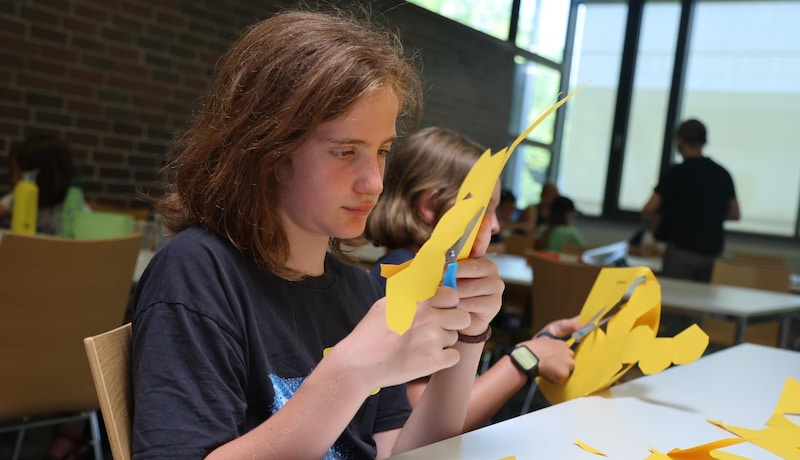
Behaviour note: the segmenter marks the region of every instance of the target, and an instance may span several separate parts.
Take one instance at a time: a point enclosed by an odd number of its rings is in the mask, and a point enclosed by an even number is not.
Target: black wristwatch
[[[508,354],[512,362],[519,370],[528,375],[529,378],[532,379],[538,376],[539,371],[538,367],[539,361],[538,357],[525,345],[517,345]]]

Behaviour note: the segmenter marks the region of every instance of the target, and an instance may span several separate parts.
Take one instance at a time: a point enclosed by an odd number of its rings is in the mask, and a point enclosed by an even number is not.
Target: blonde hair
[[[392,250],[405,247],[417,248],[427,241],[440,217],[453,206],[461,184],[472,167],[485,149],[478,144],[449,129],[429,126],[402,140],[393,151],[389,158],[384,179],[384,191],[368,219],[365,235],[368,240]],[[420,209],[420,201],[424,193],[431,191],[431,199],[435,218],[432,222],[425,219]]]
[[[421,85],[418,72],[407,57],[397,36],[343,14],[295,11],[285,11],[258,23],[246,30],[218,64],[216,76],[204,105],[174,147],[177,157],[165,170],[166,195],[155,203],[167,227],[174,233],[198,224],[229,241],[241,251],[252,256],[257,264],[286,279],[298,279],[303,275],[284,266],[289,254],[288,240],[277,208],[282,186],[280,178],[287,171],[291,172],[291,157],[319,125],[343,115],[359,100],[383,88],[391,88],[400,102],[399,130],[418,122],[421,108]],[[331,250],[341,256],[341,240],[331,239]]]

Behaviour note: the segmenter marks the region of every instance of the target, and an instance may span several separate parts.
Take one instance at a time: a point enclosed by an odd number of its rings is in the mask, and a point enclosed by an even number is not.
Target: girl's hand
[[[453,307],[459,304],[459,293],[450,287],[439,287],[433,297],[418,304],[415,318],[409,330],[400,335],[389,329],[386,319],[386,298],[378,300],[350,334],[332,349],[328,357],[341,360],[342,366],[364,385],[366,392],[377,388],[404,383],[455,365],[459,359],[459,353],[451,347],[457,342],[457,331],[469,328],[471,321],[469,310]]]

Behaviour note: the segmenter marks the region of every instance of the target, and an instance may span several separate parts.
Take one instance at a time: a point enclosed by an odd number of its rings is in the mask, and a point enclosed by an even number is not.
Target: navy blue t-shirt
[[[225,241],[196,226],[179,233],[156,254],[140,280],[134,300],[132,365],[135,406],[132,439],[133,459],[201,459],[213,449],[250,431],[281,408],[321,360],[325,348],[334,346],[353,329],[383,292],[367,272],[327,255],[324,275],[291,282],[266,272]],[[375,458],[376,449],[372,434],[402,427],[411,411],[404,385],[384,388],[366,401],[324,459]]]

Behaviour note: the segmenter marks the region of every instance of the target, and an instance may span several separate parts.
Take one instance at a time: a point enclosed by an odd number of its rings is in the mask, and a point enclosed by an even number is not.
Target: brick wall
[[[136,197],[137,192],[158,193],[158,174],[167,159],[171,140],[183,128],[197,105],[213,72],[214,63],[243,28],[267,16],[283,5],[279,2],[240,0],[0,0],[0,150],[0,194],[8,190],[7,153],[11,143],[40,132],[56,132],[69,142],[84,181],[87,199],[134,207],[146,205]],[[513,57],[503,43],[400,1],[370,2],[372,11],[384,22],[399,28],[409,49],[418,51],[427,84],[426,110],[422,125],[436,124],[456,129],[494,149],[506,146]]]

